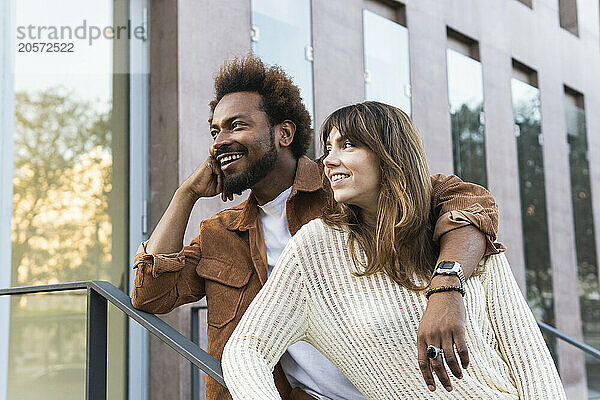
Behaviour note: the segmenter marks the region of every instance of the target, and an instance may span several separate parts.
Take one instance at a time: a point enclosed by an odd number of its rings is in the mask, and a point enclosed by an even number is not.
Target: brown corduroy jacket
[[[221,359],[224,346],[244,313],[267,279],[267,263],[266,248],[259,220],[256,200],[252,194],[241,204],[223,211],[208,219],[201,222],[199,235],[178,254],[146,254],[144,242],[139,248],[132,267],[137,268],[131,303],[138,309],[157,314],[169,312],[180,305],[198,300],[205,296],[208,308],[208,352],[217,359]],[[503,251],[503,246],[494,243],[496,237],[498,216],[497,207],[492,196],[484,188],[463,182],[455,176],[434,175],[432,179],[432,211],[438,222],[435,227],[434,239],[449,231],[472,223],[486,235],[488,243],[487,254]],[[305,157],[299,159],[292,190],[286,204],[289,231],[293,235],[306,223],[320,216],[330,196],[329,184],[323,180],[321,166]],[[296,400],[313,398],[299,389],[292,390],[279,364],[274,371],[275,381],[283,399]],[[227,390],[211,378],[206,379],[206,399],[232,399]]]

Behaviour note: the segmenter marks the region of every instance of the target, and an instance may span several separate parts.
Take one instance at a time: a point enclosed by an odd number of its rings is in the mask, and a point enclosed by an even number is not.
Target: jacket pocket
[[[244,264],[242,266],[220,260],[203,258],[196,268],[196,273],[201,277],[205,279],[205,289],[208,308],[207,324],[216,328],[221,328],[233,320],[237,315],[244,292],[249,281],[252,275],[252,270]]]

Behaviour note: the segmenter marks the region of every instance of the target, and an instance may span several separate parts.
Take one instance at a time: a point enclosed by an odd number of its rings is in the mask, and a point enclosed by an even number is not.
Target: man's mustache
[[[223,154],[230,153],[241,153],[245,154],[249,151],[246,150],[248,149],[243,146],[238,144],[239,145],[228,145],[220,146],[219,148],[215,149],[214,157],[216,158]]]

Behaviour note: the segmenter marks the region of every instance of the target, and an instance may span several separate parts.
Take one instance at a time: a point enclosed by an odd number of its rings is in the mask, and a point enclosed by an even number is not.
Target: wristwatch
[[[437,266],[432,275],[432,279],[438,275],[453,275],[457,276],[463,289],[467,281],[466,280],[461,264],[455,261],[441,261]]]

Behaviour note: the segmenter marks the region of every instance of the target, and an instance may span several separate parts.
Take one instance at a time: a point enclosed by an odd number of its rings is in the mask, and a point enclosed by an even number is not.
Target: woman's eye
[[[351,142],[347,140],[347,141],[344,142],[344,148],[347,148],[354,147],[354,146]]]

